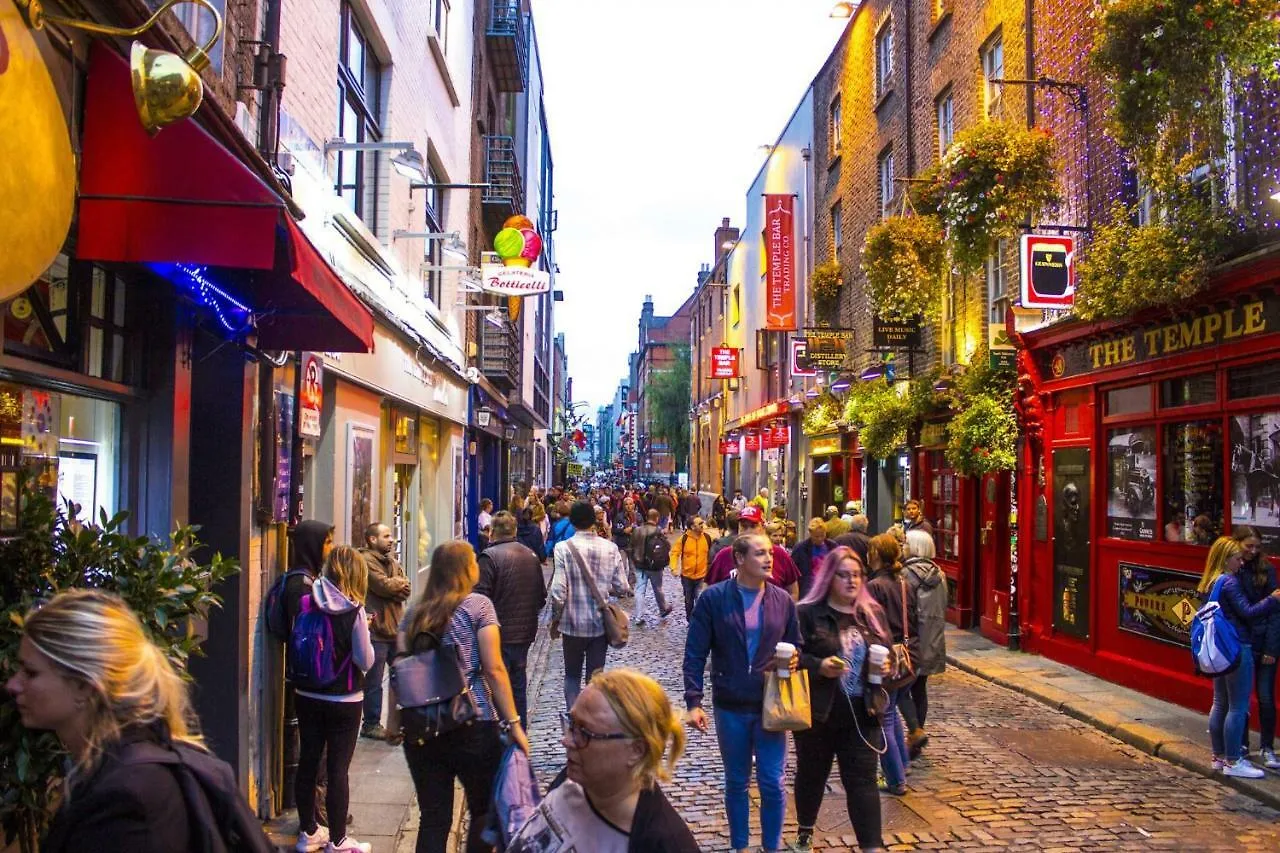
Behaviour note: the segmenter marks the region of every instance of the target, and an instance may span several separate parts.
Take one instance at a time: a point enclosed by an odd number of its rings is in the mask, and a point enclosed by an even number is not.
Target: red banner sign
[[[745,435],[745,449],[748,451],[757,451],[761,449],[760,436],[758,432],[752,431],[748,431]]]
[[[774,447],[772,426],[766,425],[760,430],[760,445],[761,449],[766,449]]]
[[[797,329],[796,318],[794,243],[794,196],[788,195],[765,195],[765,241],[767,268],[766,303],[766,329],[773,331],[789,331]]]
[[[738,439],[734,438],[720,439],[719,446],[719,451],[721,455],[738,455],[740,452],[740,444]]]
[[[730,379],[739,377],[739,349],[730,347],[713,347],[711,351],[711,379]]]
[[[772,435],[773,435],[774,446],[781,447],[786,446],[789,442],[790,438],[789,431],[789,424],[784,421],[774,423]]]

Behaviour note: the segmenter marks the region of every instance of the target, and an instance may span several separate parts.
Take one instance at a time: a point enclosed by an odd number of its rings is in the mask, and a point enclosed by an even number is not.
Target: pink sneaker
[[[347,834],[337,845],[331,841],[325,849],[327,853],[371,853],[372,847],[371,843],[359,842]]]
[[[313,833],[309,834],[300,831],[295,849],[299,853],[315,853],[325,849],[329,842],[329,832],[327,826],[319,825]]]

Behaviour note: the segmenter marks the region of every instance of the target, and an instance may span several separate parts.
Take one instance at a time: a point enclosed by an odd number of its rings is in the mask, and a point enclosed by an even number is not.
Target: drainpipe
[[[275,169],[279,140],[279,113],[282,91],[284,87],[284,58],[279,52],[282,0],[266,0],[265,17],[261,47],[265,49],[266,59],[266,84],[262,91],[258,120],[258,150]],[[261,60],[255,59],[255,66]]]
[[[913,95],[913,75],[912,71],[913,49],[913,5],[911,0],[905,0],[905,35],[906,43],[905,52],[904,101],[906,132],[906,144],[907,148],[906,169],[907,177],[915,177],[914,124],[912,117]],[[909,191],[909,185],[904,188],[904,192]]]

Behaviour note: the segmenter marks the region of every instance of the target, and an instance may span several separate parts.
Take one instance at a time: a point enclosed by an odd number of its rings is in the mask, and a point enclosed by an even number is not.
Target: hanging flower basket
[[[970,476],[1014,470],[1016,463],[1016,442],[1019,433],[1014,403],[1016,384],[1016,371],[1010,368],[991,368],[988,348],[984,344],[974,353],[969,366],[956,384],[957,407],[960,411],[948,424],[947,459],[959,474]]]
[[[1149,167],[1169,139],[1179,150],[1192,140],[1203,154],[1223,148],[1224,72],[1238,78],[1257,72],[1271,80],[1277,79],[1276,63],[1280,60],[1280,0],[1110,0],[1101,6],[1090,61],[1110,81],[1113,98],[1110,120],[1112,133],[1121,145],[1134,151],[1141,166]]]
[[[823,392],[820,396],[806,403],[803,410],[802,421],[802,431],[807,435],[815,435],[827,432],[835,428],[841,415],[841,406],[839,401],[828,392]]]
[[[1052,139],[1047,131],[1038,128],[1021,129],[1002,122],[986,121],[959,133],[941,161],[927,173],[914,198],[919,212],[936,215],[942,223],[953,263],[963,271],[978,270],[998,239],[1017,236],[1020,224],[1059,201]]]
[[[938,218],[931,216],[891,216],[868,230],[862,254],[863,266],[876,315],[886,320],[905,320],[922,314],[935,315],[940,304],[940,289],[943,255],[942,231]]]
[[[810,284],[815,310],[819,323],[828,322],[837,325],[840,295],[843,283],[842,277],[843,271],[839,261],[833,260],[817,265],[810,276]]]
[[[888,458],[906,443],[908,429],[915,419],[909,400],[892,385],[882,380],[875,380],[867,382],[860,382],[851,387],[844,412],[845,420],[857,427],[859,443],[870,455],[881,459]]]

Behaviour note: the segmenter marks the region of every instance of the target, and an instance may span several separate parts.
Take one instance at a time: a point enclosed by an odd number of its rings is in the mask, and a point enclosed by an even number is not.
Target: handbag
[[[883,685],[887,691],[897,690],[907,686],[913,682],[915,678],[914,666],[909,648],[910,631],[906,584],[905,579],[899,576],[902,606],[902,620],[904,636],[903,641],[899,643],[894,643],[890,651],[891,673]]]
[[[625,647],[629,639],[629,626],[626,612],[616,605],[605,601],[591,577],[583,558],[572,541],[566,541],[567,546],[572,555],[581,575],[591,592],[602,619],[609,646],[616,650]]]
[[[812,724],[811,706],[808,673],[805,669],[798,669],[784,679],[775,672],[769,672],[767,676],[762,718],[762,728],[769,732],[798,731],[809,729]]]
[[[401,707],[401,733],[406,741],[420,746],[430,739],[471,724],[480,718],[480,711],[469,680],[463,673],[458,646],[443,643],[434,634],[425,634],[435,645],[425,650],[402,654],[391,661],[390,677],[397,705]]]

